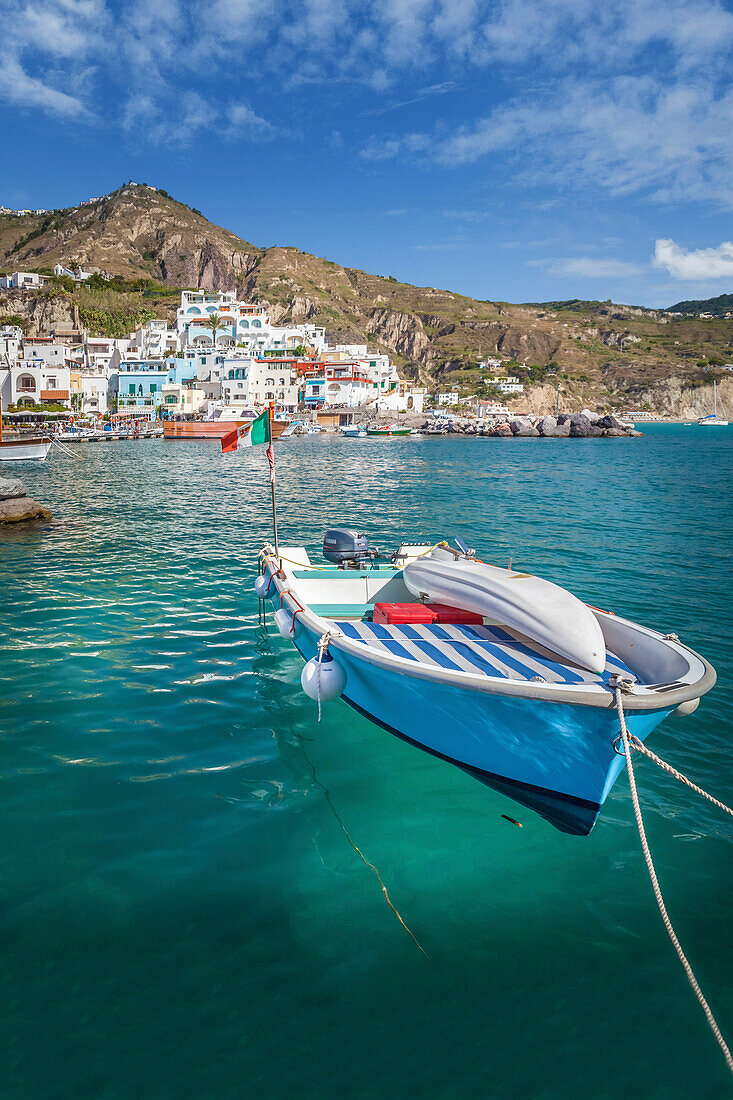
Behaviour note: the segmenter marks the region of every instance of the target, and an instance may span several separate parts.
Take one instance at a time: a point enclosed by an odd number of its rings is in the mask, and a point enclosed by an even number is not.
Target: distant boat
[[[367,430],[359,426],[349,426],[341,428],[341,434],[347,438],[366,438],[367,434]]]
[[[714,412],[698,419],[697,423],[701,426],[728,426],[729,422],[717,416],[717,382],[714,382]]]
[[[257,414],[254,410],[236,408],[229,406],[224,409],[220,416],[215,419],[183,421],[163,421],[163,435],[165,439],[219,439],[235,429],[249,424],[256,418]],[[290,424],[290,420],[276,417],[271,420],[272,439],[278,439],[285,433]]]
[[[387,425],[382,427],[367,428],[366,433],[369,436],[379,436],[383,437],[402,436],[409,436],[412,430],[408,427],[401,427],[397,425]]]

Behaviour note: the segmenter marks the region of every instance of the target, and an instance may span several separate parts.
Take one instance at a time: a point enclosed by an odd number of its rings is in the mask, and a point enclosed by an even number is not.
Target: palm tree
[[[222,318],[218,313],[214,312],[208,316],[204,323],[205,326],[211,329],[212,333],[212,341],[215,346],[216,343],[216,336],[218,331],[222,326]]]

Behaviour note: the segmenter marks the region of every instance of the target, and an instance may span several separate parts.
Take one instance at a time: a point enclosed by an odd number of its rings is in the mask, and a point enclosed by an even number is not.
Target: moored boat
[[[328,531],[323,551],[331,565],[315,565],[304,547],[262,547],[257,594],[277,601],[276,624],[307,662],[301,681],[308,694],[323,701],[338,697],[391,733],[451,763],[540,814],[561,831],[587,836],[624,764],[614,693],[623,680],[626,725],[642,742],[667,715],[691,713],[716,680],[711,664],[675,638],[582,603],[566,590],[535,577],[484,565],[465,547],[403,545],[390,559],[378,559],[358,532]]]
[[[729,422],[725,419],[719,418],[717,414],[717,381],[714,381],[714,409],[713,413],[707,415],[699,418],[697,422],[698,426],[728,426]]]
[[[409,436],[412,430],[408,427],[401,427],[397,425],[387,425],[378,427],[370,427],[366,429],[367,436],[380,436],[384,437],[401,436]]]
[[[37,460],[45,460],[52,444],[51,440],[47,437],[37,437],[27,436],[14,439],[0,438],[0,461]]]
[[[233,419],[226,419],[222,417],[215,420],[201,421],[163,421],[163,438],[168,439],[215,439],[219,440],[238,427],[244,426],[252,422],[255,418],[254,414],[248,417]],[[271,424],[272,438],[277,439],[284,434],[290,421],[274,419]]]

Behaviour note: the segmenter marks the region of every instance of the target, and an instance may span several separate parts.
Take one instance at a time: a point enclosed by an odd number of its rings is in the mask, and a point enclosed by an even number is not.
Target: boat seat
[[[558,657],[499,626],[479,626],[426,624],[385,626],[371,622],[335,620],[335,624],[347,637],[371,647],[424,665],[506,679],[530,681],[540,678],[549,683],[566,684],[605,684],[615,674],[634,675],[631,669],[615,655],[608,653],[604,673],[597,674],[562,661]]]

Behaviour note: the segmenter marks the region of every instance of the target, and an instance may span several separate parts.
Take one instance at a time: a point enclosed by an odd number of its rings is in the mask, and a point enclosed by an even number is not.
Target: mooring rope
[[[632,801],[642,848],[655,897],[663,922],[690,984],[706,1017],[708,1024],[722,1051],[729,1069],[733,1074],[733,1056],[723,1036],[680,943],[668,914],[647,840],[638,794],[632,760],[632,740],[626,724],[623,701],[623,692],[633,692],[632,682],[620,677],[615,677],[609,682],[614,694],[626,760]]]
[[[647,748],[647,746],[634,735],[630,733],[629,738],[633,748],[649,758],[661,768],[685,785],[700,795],[725,812],[733,816],[733,808],[732,808],[716,798],[693,782],[687,777]]]
[[[374,874],[381,888],[385,901],[394,914],[401,925],[426,959],[430,962],[430,958],[415,935],[406,923],[391,899],[389,893],[377,867],[367,858],[351,836],[342,819],[332,802],[328,788],[318,779],[314,765],[307,753],[303,739],[299,738],[303,754],[312,772],[314,782],[322,789],[325,799],[331,810],[348,842],[363,862]]]

